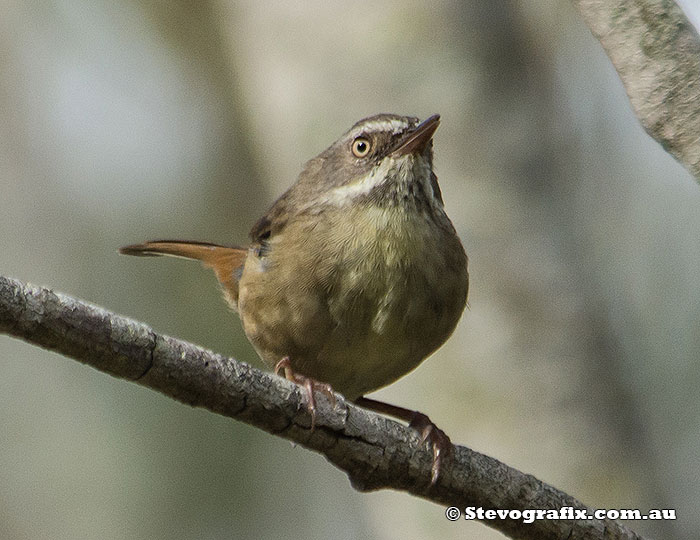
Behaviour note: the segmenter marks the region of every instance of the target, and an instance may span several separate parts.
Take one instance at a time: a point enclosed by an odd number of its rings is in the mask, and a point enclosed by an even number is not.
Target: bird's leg
[[[311,417],[311,431],[315,429],[316,409],[316,403],[314,395],[314,391],[320,391],[326,395],[334,408],[336,405],[336,399],[332,388],[329,384],[321,382],[296,372],[292,368],[290,359],[287,355],[277,363],[274,369],[274,374],[279,375],[283,372],[286,379],[300,385],[304,390],[307,396],[307,409]]]
[[[433,457],[431,472],[431,485],[435,485],[438,479],[441,467],[446,459],[452,454],[453,447],[449,437],[430,420],[428,416],[422,413],[365,397],[360,397],[355,402],[358,406],[397,418],[406,422],[420,434],[422,444],[428,441],[432,447]]]

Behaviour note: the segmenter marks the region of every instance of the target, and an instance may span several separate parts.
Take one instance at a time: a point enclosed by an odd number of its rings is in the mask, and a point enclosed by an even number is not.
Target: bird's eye
[[[354,155],[358,158],[362,158],[366,157],[369,153],[371,148],[371,144],[369,140],[365,137],[357,137],[353,142],[352,147],[352,151]]]

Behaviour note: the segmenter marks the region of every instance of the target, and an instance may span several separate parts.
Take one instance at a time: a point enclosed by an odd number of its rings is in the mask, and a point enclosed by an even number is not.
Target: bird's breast
[[[409,371],[445,341],[454,328],[465,305],[467,288],[466,259],[462,246],[450,225],[448,229],[421,213],[368,205],[341,211],[334,210],[308,220],[298,219],[288,225],[279,237],[271,240],[266,260],[256,266],[247,262],[241,282],[241,313],[247,335],[270,365],[288,354],[302,373],[329,383],[350,397],[384,386]]]

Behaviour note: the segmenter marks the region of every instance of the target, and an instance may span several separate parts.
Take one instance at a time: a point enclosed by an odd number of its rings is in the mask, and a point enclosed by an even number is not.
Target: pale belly
[[[445,244],[444,231],[427,227],[422,223],[401,223],[395,228],[350,216],[339,216],[326,233],[316,225],[312,231],[287,228],[277,241],[295,245],[271,245],[269,255],[260,259],[249,257],[240,284],[239,309],[246,334],[266,364],[272,366],[288,355],[295,370],[314,379],[328,383],[348,398],[353,399],[389,384],[413,369],[448,338],[459,320],[466,301],[467,289],[466,257],[456,235]],[[295,253],[294,257],[278,258],[279,253]]]

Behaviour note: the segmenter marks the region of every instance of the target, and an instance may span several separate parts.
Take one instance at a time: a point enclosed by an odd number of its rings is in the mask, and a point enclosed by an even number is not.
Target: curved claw
[[[356,404],[362,407],[395,417],[408,422],[410,427],[419,432],[422,444],[429,442],[432,448],[433,458],[431,469],[431,479],[430,486],[436,485],[441,468],[445,462],[453,453],[453,446],[449,437],[430,420],[428,416],[420,412],[364,397],[356,399]]]
[[[311,417],[311,431],[315,430],[316,410],[316,401],[314,395],[314,391],[321,391],[329,400],[334,408],[337,402],[332,388],[329,384],[321,382],[311,378],[295,372],[291,365],[290,357],[284,357],[275,365],[274,372],[277,376],[283,372],[285,378],[299,385],[303,388],[307,398],[307,409]]]
[[[431,469],[431,486],[436,484],[438,479],[443,462],[451,456],[453,450],[453,446],[448,436],[440,429],[425,415],[419,412],[415,412],[414,416],[409,425],[421,433],[421,445],[428,441],[432,447],[433,457],[433,461]]]

